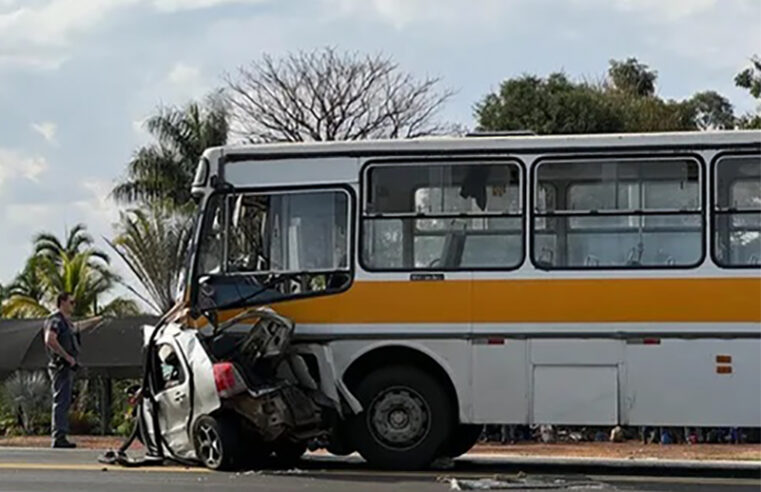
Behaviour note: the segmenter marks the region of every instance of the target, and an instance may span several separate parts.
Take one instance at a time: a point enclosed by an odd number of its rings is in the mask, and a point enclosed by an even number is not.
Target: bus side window
[[[517,163],[508,161],[435,161],[370,165],[365,174],[363,183],[367,200],[363,207],[361,263],[369,270],[451,270],[512,269],[521,264],[523,257],[523,235],[521,171]]]
[[[700,170],[698,162],[690,158],[651,158],[597,159],[589,158],[539,162],[536,170],[534,186],[533,261],[538,267],[547,269],[646,268],[686,267],[698,264],[703,258],[703,232],[700,191]]]
[[[713,238],[714,257],[719,266],[728,267],[761,267],[761,155],[748,155],[746,156],[727,156],[719,159],[716,164],[714,177]]]

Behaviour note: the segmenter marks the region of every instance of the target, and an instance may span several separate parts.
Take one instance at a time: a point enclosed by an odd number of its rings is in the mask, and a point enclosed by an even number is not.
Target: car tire
[[[453,424],[453,403],[439,381],[429,373],[415,366],[396,366],[377,370],[369,374],[355,388],[354,392],[364,409],[360,414],[352,416],[348,422],[348,430],[355,447],[366,461],[372,466],[390,469],[419,469],[427,466],[435,459],[451,435]]]
[[[239,465],[240,456],[239,427],[237,420],[233,417],[224,415],[214,417],[206,415],[198,418],[194,427],[193,440],[197,458],[203,465],[212,470],[233,470]]]
[[[444,456],[451,458],[455,458],[467,453],[478,441],[483,431],[483,425],[473,424],[459,424],[454,429],[449,441],[446,446]]]

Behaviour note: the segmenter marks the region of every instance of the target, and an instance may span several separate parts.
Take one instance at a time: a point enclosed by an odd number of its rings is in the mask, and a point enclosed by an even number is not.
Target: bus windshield
[[[296,295],[326,291],[342,287],[349,278],[348,238],[349,220],[349,196],[344,190],[307,190],[265,193],[245,191],[212,196],[207,205],[199,245],[197,276],[205,278],[206,287],[225,284],[233,289],[215,288],[213,294],[215,307],[242,299],[246,299],[262,285],[272,285],[271,292],[263,294],[256,304]]]

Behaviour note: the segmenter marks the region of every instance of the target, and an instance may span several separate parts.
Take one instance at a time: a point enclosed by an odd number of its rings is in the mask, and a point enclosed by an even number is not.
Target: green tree
[[[227,142],[228,126],[228,114],[226,105],[219,93],[208,96],[203,102],[191,102],[183,107],[160,107],[157,113],[146,120],[145,126],[149,133],[156,139],[155,143],[142,147],[135,152],[127,167],[127,174],[124,180],[115,187],[112,193],[116,200],[122,203],[157,204],[167,205],[173,208],[186,206],[191,200],[190,191],[195,169],[204,150],[209,147],[223,145]]]
[[[761,57],[754,55],[751,59],[751,66],[737,74],[735,78],[735,83],[737,87],[747,89],[751,96],[758,100],[761,101]],[[739,118],[738,125],[740,128],[753,129],[761,129],[761,103],[760,101],[755,113],[748,113]]]
[[[641,63],[635,58],[629,58],[624,61],[610,60],[610,65],[608,73],[609,81],[615,89],[635,97],[639,97],[654,96],[656,91],[655,82],[657,78],[657,72],[651,69],[646,65]]]
[[[94,248],[94,239],[87,233],[85,224],[78,224],[65,234],[65,241],[62,241],[53,234],[45,232],[36,235],[33,240],[34,248],[34,256],[43,259],[50,259],[54,265],[60,265],[65,257],[72,257],[81,252],[87,252],[93,261],[93,264],[98,263],[104,265],[108,265],[110,260],[107,254],[100,250]]]
[[[8,287],[1,284],[0,285],[0,307],[1,309],[1,307],[3,303],[7,298],[9,294],[8,291]],[[0,315],[0,319],[2,316],[2,311],[0,308]]]
[[[602,98],[609,101],[622,124],[622,132],[653,132],[684,131],[697,129],[694,116],[693,108],[685,102],[661,99],[657,97],[638,97],[625,94],[609,93],[603,93]]]
[[[39,257],[32,256],[27,261],[23,269],[7,288],[7,294],[2,306],[2,315],[11,318],[32,318],[45,316],[50,311],[44,306],[45,298],[45,289],[41,273]]]
[[[136,209],[121,214],[117,236],[109,243],[126,264],[144,288],[150,299],[144,300],[157,312],[165,312],[172,307],[186,258],[186,253],[191,236],[190,219],[184,214],[172,213],[158,207],[152,207],[147,211]]]
[[[474,108],[479,129],[490,131],[517,130],[530,130],[540,134],[603,133],[692,130],[714,128],[732,128],[734,124],[733,108],[726,98],[712,91],[702,92],[685,101],[665,100],[655,95],[657,72],[633,58],[622,61],[611,60],[607,78],[600,84],[570,81],[563,73],[555,73],[543,79],[532,75],[526,75],[504,81],[497,92],[486,95]]]
[[[79,317],[89,316],[94,314],[135,313],[139,310],[133,301],[117,298],[101,308],[97,303],[110,292],[119,277],[110,270],[108,254],[94,248],[92,238],[88,235],[84,226],[78,225],[67,234],[64,242],[52,234],[44,233],[37,235],[34,242],[34,254],[27,262],[24,269],[9,287],[9,297],[3,302],[2,311],[4,316],[15,318],[27,318],[47,316],[55,307],[56,294],[65,291],[71,293],[76,301],[74,316]]]
[[[761,98],[761,57],[754,55],[751,59],[751,66],[736,75],[735,80],[735,84],[739,87],[747,89],[754,98],[759,99]]]
[[[692,111],[691,117],[699,129],[704,130],[712,129],[716,130],[733,129],[736,125],[736,119],[734,113],[734,108],[727,98],[714,91],[705,91],[694,94],[688,102],[689,109]]]
[[[497,131],[531,130],[541,134],[564,133],[594,133],[623,131],[624,125],[612,106],[600,96],[598,90],[590,85],[572,83],[563,73],[555,73],[544,79],[529,74],[503,82],[498,92],[489,94],[477,104],[475,109],[479,129]]]

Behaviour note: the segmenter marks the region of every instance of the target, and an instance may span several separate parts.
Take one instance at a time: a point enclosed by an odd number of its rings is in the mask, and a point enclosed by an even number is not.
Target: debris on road
[[[568,490],[612,490],[605,484],[600,482],[588,480],[570,480],[559,478],[549,478],[507,477],[498,475],[491,478],[471,479],[443,477],[438,480],[450,484],[450,490]]]
[[[267,474],[274,475],[303,475],[307,473],[306,471],[296,468],[291,468],[293,469],[285,470],[276,470],[268,471]]]

